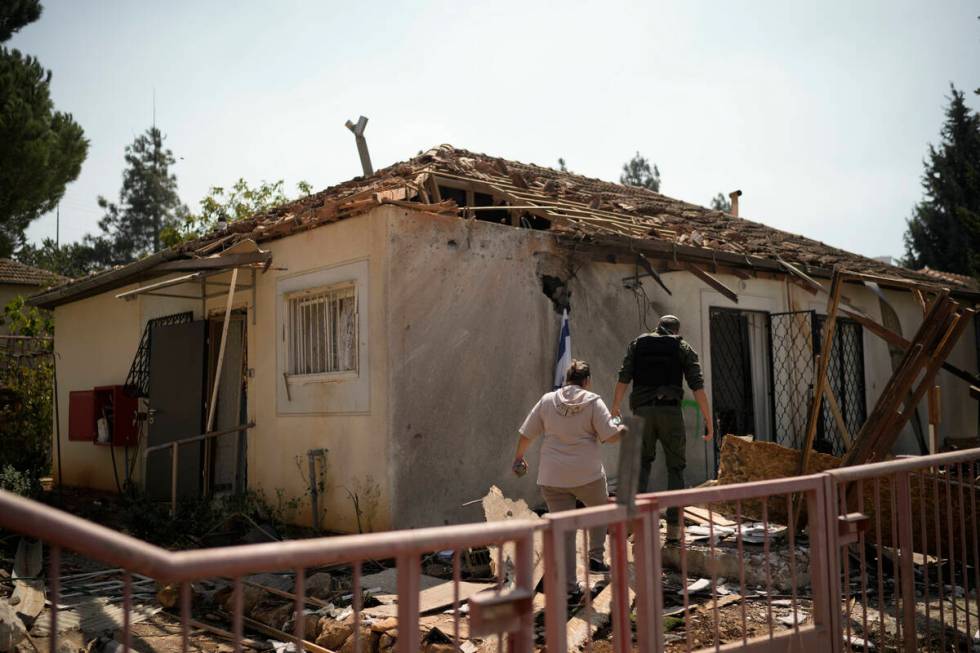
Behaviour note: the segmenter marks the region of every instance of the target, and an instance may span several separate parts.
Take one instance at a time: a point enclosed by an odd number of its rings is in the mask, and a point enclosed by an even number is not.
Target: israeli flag
[[[565,309],[562,316],[556,364],[555,365],[554,384],[553,389],[558,389],[564,384],[566,372],[572,361],[571,350],[570,330],[569,326],[568,311]]]

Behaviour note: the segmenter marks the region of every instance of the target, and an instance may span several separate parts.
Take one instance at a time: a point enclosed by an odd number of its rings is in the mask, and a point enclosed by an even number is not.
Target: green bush
[[[53,326],[49,315],[26,305],[23,298],[17,297],[3,309],[0,321],[12,335],[35,337],[39,339],[15,344],[10,339],[0,343],[0,471],[0,487],[28,495],[35,495],[40,489],[40,478],[50,473],[53,414],[52,394],[54,369],[51,354],[51,341],[41,339],[53,335]]]

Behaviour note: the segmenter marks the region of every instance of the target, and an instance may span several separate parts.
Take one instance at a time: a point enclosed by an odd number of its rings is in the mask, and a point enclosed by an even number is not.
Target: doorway
[[[768,331],[768,312],[712,307],[709,312],[710,358],[711,363],[712,405],[715,422],[715,459],[717,464],[722,434],[752,435],[759,439],[770,439],[772,431],[770,405],[770,366]]]
[[[245,423],[246,419],[247,363],[247,347],[246,312],[242,309],[231,313],[217,397],[213,431],[225,431]],[[246,446],[247,440],[244,430],[215,437],[205,441],[205,485],[209,495],[220,496],[243,492],[247,486],[246,471]],[[210,398],[220,346],[224,317],[223,312],[208,318],[208,399]]]

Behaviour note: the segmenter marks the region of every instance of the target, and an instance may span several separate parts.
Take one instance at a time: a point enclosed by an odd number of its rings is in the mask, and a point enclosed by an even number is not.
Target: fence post
[[[533,548],[534,532],[530,531],[527,535],[515,541],[515,585],[518,589],[522,589],[534,592],[533,581]],[[520,616],[520,630],[510,636],[511,645],[508,649],[515,653],[532,653],[534,648],[534,637],[533,608],[529,606]]]
[[[839,652],[842,647],[840,563],[839,559],[840,553],[837,535],[837,489],[836,480],[828,474],[823,474],[823,484],[815,490],[807,492],[805,498],[807,526],[810,536],[810,567],[814,612],[814,625],[827,628],[830,652]]]
[[[663,650],[662,606],[659,528],[659,512],[653,499],[647,499],[642,504],[638,502],[638,517],[633,521],[636,598],[636,613],[637,645],[639,653],[652,653]]]
[[[396,643],[396,649],[398,653],[418,653],[420,645],[419,619],[420,561],[418,554],[404,554],[398,556],[396,560],[397,568],[397,580],[398,602],[397,610],[398,624],[398,637]]]
[[[613,593],[611,607],[612,611],[613,649],[615,653],[629,653],[632,649],[632,631],[630,623],[629,579],[628,566],[626,520],[613,523],[611,530],[611,553]]]
[[[892,517],[898,520],[898,545],[899,563],[901,567],[901,586],[903,619],[904,649],[907,653],[915,653],[917,640],[915,620],[916,614],[914,587],[912,513],[912,506],[910,490],[910,474],[906,472],[898,472],[894,477],[896,488],[896,506],[898,514]]]
[[[567,589],[565,565],[565,549],[564,540],[566,533],[550,516],[546,516],[547,526],[543,533],[543,548],[545,568],[544,585],[546,599],[545,612],[546,639],[549,650],[564,653],[567,643]]]

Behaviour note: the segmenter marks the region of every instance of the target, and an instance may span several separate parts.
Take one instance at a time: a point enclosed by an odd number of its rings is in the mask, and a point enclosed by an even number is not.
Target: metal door
[[[201,320],[187,323],[153,326],[150,357],[149,400],[150,420],[147,443],[150,447],[199,435],[203,432],[207,333],[207,321]],[[202,448],[200,441],[179,446],[177,492],[180,499],[195,499],[201,496]],[[169,500],[171,493],[171,453],[169,449],[151,452],[146,460],[145,491],[151,500]]]

